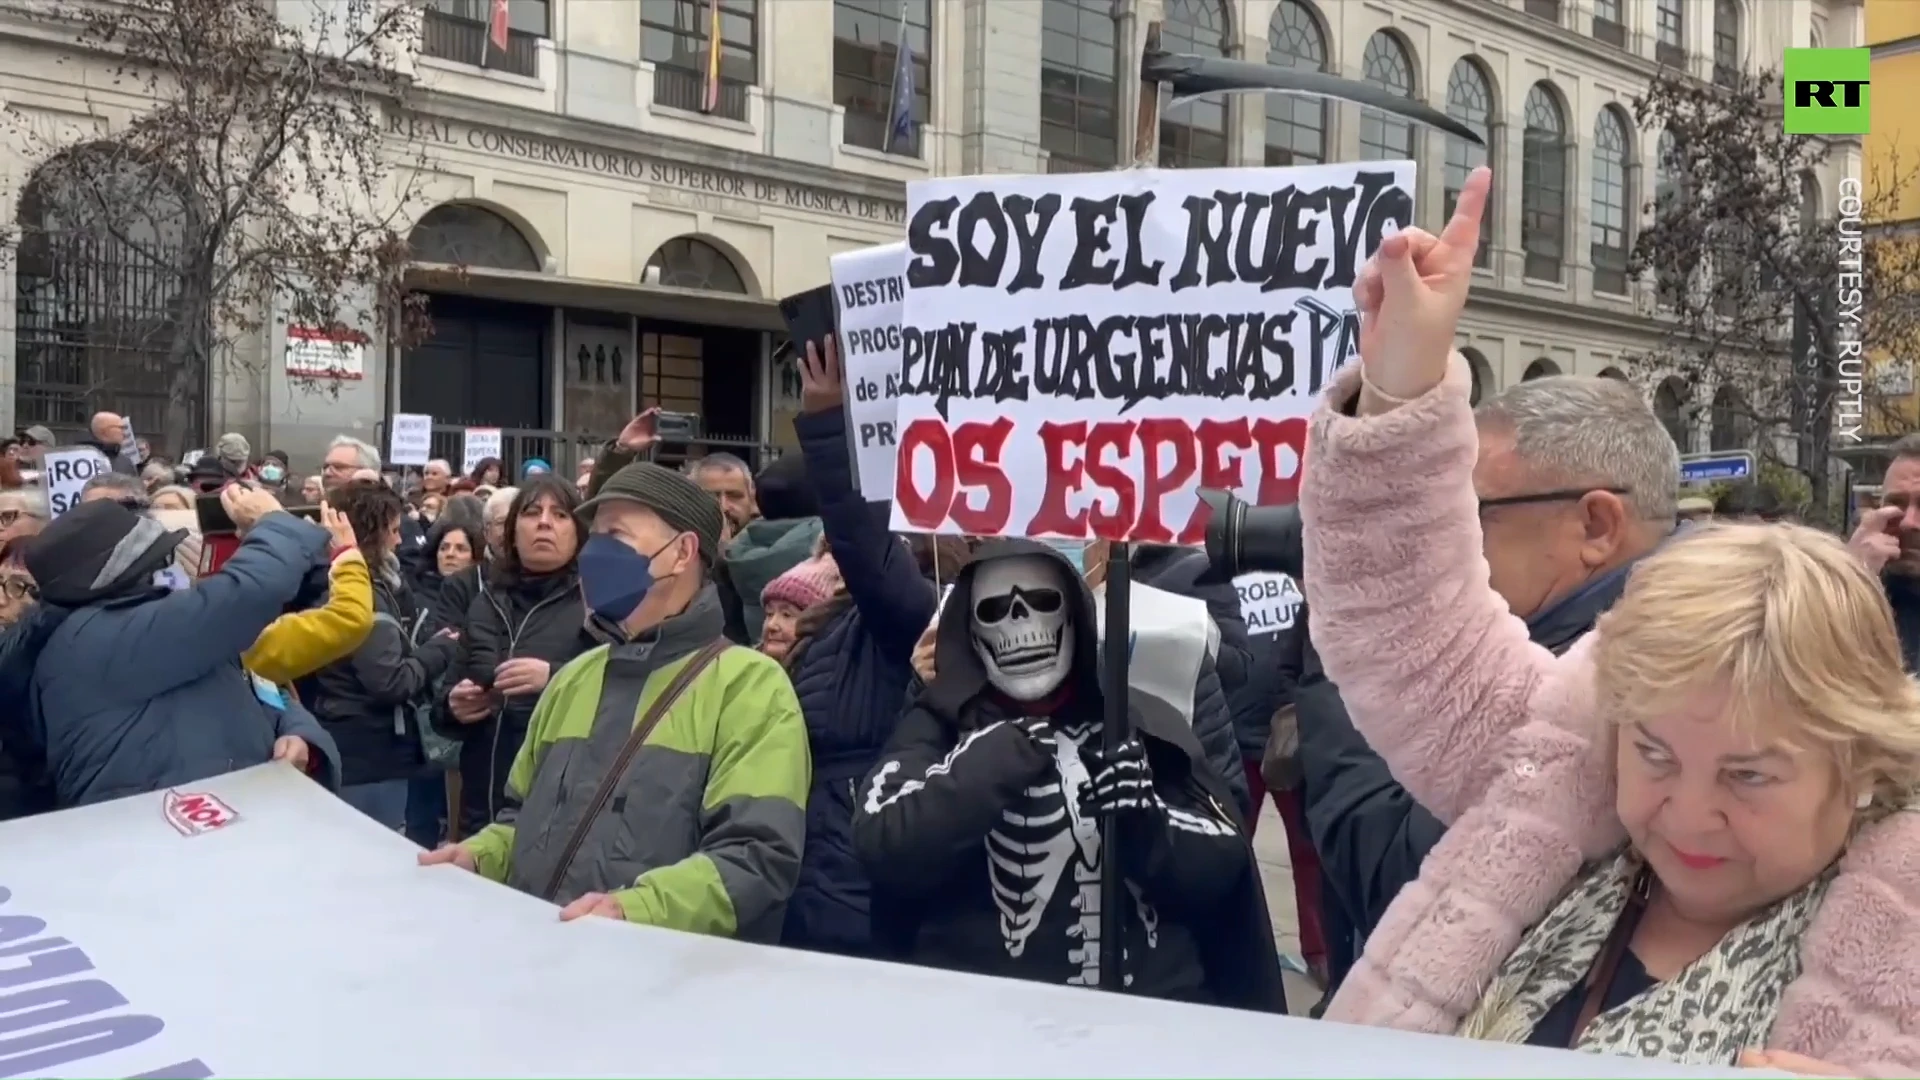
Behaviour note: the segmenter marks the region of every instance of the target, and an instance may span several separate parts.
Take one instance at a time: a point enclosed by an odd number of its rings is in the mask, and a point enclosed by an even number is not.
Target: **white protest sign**
[[[1566,1077],[1737,1077],[1750,1073],[1381,1030],[979,976],[744,943],[593,918],[562,924],[553,905],[449,866],[417,867],[418,849],[283,765],[267,765],[181,788],[0,824],[0,918],[10,933],[0,1074],[66,1077],[595,1077],[649,1075],[857,1078],[1004,1075],[1015,1061],[1021,1076]]]
[[[78,504],[85,484],[95,476],[111,471],[111,465],[105,456],[91,447],[71,447],[46,450],[41,471],[41,481],[46,492],[51,516],[57,517]]]
[[[1108,539],[1193,545],[1202,541],[1207,513],[1194,494],[1198,487],[1224,488],[1262,506],[1293,501],[1313,398],[1357,352],[1358,320],[1351,303],[1351,280],[1380,239],[1412,222],[1414,167],[1410,161],[1274,169],[1144,170],[1037,176],[987,176],[917,181],[908,185],[907,263],[893,528],[902,531]]]
[[[1204,659],[1217,655],[1220,633],[1204,601],[1131,582],[1129,596],[1129,644],[1128,683],[1130,692],[1151,694],[1174,708],[1191,725],[1194,715],[1194,693]],[[1101,640],[1105,642],[1105,585],[1093,590]]]
[[[1285,574],[1254,571],[1232,579],[1249,636],[1272,635],[1293,627],[1303,597],[1296,583]]]
[[[894,496],[897,439],[895,430],[900,364],[900,331],[904,286],[901,278],[906,255],[905,243],[896,243],[831,256],[832,281],[838,305],[838,336],[848,410],[848,431],[861,493],[870,502],[890,501]]]
[[[461,474],[471,474],[480,462],[489,458],[499,460],[503,458],[503,442],[501,428],[467,428],[464,433]]]
[[[431,459],[432,416],[402,413],[392,416],[392,428],[389,440],[388,464],[423,466]]]

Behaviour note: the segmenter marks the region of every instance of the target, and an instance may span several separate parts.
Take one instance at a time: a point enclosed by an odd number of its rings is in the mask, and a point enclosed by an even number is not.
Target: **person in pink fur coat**
[[[1361,359],[1331,386],[1312,424],[1301,498],[1310,632],[1358,727],[1408,790],[1452,828],[1391,906],[1326,1015],[1331,1020],[1699,1064],[1741,1064],[1812,1075],[1920,1076],[1920,688],[1905,674],[1890,611],[1876,580],[1837,538],[1793,525],[1718,525],[1683,534],[1637,565],[1622,598],[1586,639],[1560,658],[1535,645],[1490,586],[1471,471],[1477,454],[1468,372],[1451,347],[1467,290],[1490,176],[1478,171],[1439,238],[1411,229],[1385,241],[1356,284]]]

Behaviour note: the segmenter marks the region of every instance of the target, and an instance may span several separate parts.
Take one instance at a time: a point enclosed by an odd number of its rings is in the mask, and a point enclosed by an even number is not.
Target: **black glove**
[[[1080,801],[1082,812],[1093,816],[1122,815],[1128,818],[1151,817],[1157,819],[1164,815],[1165,805],[1154,790],[1152,773],[1144,744],[1137,736],[1131,736],[1112,752],[1093,748],[1081,748],[1081,755],[1090,775],[1089,783],[1082,790]]]
[[[1051,759],[1056,747],[1055,735],[1049,719],[1042,717],[1028,717],[1013,722],[1013,726],[1022,732],[1031,742]]]

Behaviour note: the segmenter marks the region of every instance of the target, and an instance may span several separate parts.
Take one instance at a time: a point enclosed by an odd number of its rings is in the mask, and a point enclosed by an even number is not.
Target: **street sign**
[[[1754,457],[1748,450],[1728,453],[1686,455],[1681,458],[1680,477],[1682,483],[1708,483],[1720,481],[1736,481],[1750,478],[1755,474]]]

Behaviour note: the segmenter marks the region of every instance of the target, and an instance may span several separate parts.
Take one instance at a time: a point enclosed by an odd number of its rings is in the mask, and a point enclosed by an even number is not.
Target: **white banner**
[[[901,277],[907,252],[904,242],[836,254],[831,259],[831,272],[838,310],[838,334],[848,409],[848,437],[855,461],[860,491],[870,503],[893,499],[897,449],[896,417],[900,367],[900,330],[904,286]]]
[[[452,868],[415,866],[416,849],[284,766],[269,764],[168,794],[161,792],[0,825],[0,1076],[342,1078],[542,1076],[956,1077],[1006,1075],[1014,1061],[1021,1076],[1577,1077],[1754,1075],[1357,1028],[731,942],[594,918],[560,924],[554,906]]]
[[[78,504],[85,484],[95,476],[111,471],[111,464],[103,454],[91,447],[70,447],[47,450],[44,454],[41,470],[41,482],[48,498],[50,516],[57,517]]]
[[[465,428],[463,439],[463,460],[460,471],[462,475],[470,475],[481,461],[488,459],[503,460],[503,442],[501,428]]]
[[[389,439],[388,464],[404,466],[424,466],[431,458],[431,440],[433,420],[431,416],[418,414],[395,414],[392,418],[392,427]]]
[[[1194,493],[1198,487],[1226,488],[1261,506],[1295,501],[1312,399],[1357,352],[1358,321],[1350,298],[1353,276],[1382,238],[1413,222],[1415,166],[1410,161],[1266,169],[1129,170],[1103,173],[949,178],[909,183],[894,529],[908,531],[1199,544],[1208,515]]]
[[[1132,693],[1147,693],[1174,707],[1190,725],[1194,719],[1194,693],[1204,658],[1218,654],[1220,632],[1203,601],[1137,583],[1130,583],[1128,687]],[[1106,597],[1104,585],[1092,591],[1102,644],[1100,655],[1104,660]]]

